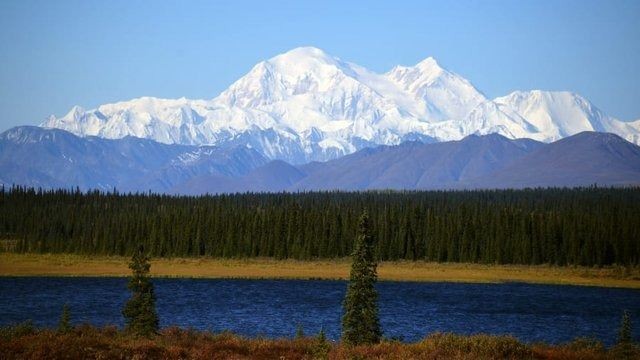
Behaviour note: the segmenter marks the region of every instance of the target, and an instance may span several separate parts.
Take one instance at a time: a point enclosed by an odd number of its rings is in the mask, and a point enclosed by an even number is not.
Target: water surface
[[[640,291],[628,289],[524,284],[519,283],[491,284],[380,282],[378,286],[381,323],[385,337],[414,341],[432,332],[511,334],[526,342],[543,341],[551,343],[565,342],[579,336],[597,337],[607,344],[614,343],[623,309],[630,309],[633,319],[640,319]],[[229,330],[246,336],[290,337],[294,335],[297,324],[301,324],[307,334],[316,334],[323,326],[329,338],[339,339],[342,300],[346,289],[346,281],[265,280],[154,279],[161,326],[176,325],[216,331]],[[68,302],[74,323],[88,322],[97,325],[113,324],[123,326],[121,310],[129,295],[124,278],[59,278],[26,277],[22,278],[0,278],[0,324],[14,323],[30,319],[40,326],[56,326],[63,304]]]

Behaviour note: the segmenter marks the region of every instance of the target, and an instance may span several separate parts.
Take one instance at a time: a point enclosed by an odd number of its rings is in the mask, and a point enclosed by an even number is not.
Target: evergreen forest
[[[259,193],[191,197],[153,194],[123,194],[116,192],[82,192],[78,190],[43,190],[20,187],[0,190],[0,242],[4,250],[20,252],[131,256],[141,245],[154,257],[192,257],[205,256],[229,258],[269,257],[281,259],[343,258],[352,253],[360,214],[366,210],[370,216],[376,256],[380,260],[414,260],[508,264],[603,265],[640,265],[640,188],[598,188],[454,191]]]

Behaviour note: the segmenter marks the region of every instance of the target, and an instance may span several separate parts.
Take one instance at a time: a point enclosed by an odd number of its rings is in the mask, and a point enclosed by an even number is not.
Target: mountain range
[[[80,137],[63,130],[27,126],[14,128],[0,134],[0,183],[6,186],[19,185],[47,188],[70,188],[129,191],[195,195],[209,193],[299,191],[319,190],[422,189],[479,189],[602,185],[607,186],[640,186],[640,147],[614,134],[593,132],[582,132],[551,143],[545,143],[529,139],[510,139],[500,134],[470,135],[460,140],[431,143],[408,141],[398,145],[367,148],[331,161],[293,165],[281,160],[269,160],[256,150],[242,146],[227,148],[213,146],[171,145],[129,136],[121,139],[106,139],[92,136]]]
[[[96,190],[147,191],[161,192],[199,175],[235,177],[247,174],[252,170],[267,163],[267,159],[254,150],[241,146],[229,149],[207,146],[169,145],[146,139],[142,139],[129,136],[121,139],[105,139],[97,137],[79,137],[63,130],[26,126],[14,128],[0,134],[0,184],[48,188],[79,188],[83,190]]]
[[[519,188],[527,187],[604,185],[617,186],[640,185],[640,121],[626,122],[612,118],[579,95],[571,92],[519,91],[490,100],[463,77],[440,66],[436,60],[430,57],[413,66],[397,66],[382,75],[310,47],[301,47],[261,62],[220,94],[211,100],[140,98],[85,110],[77,106],[60,119],[52,116],[39,127],[19,126],[0,134],[0,184],[53,188],[71,188],[183,194],[326,190]]]
[[[85,110],[77,106],[62,118],[52,116],[40,126],[65,130],[80,136],[120,139],[130,136],[154,140],[161,143],[195,146],[205,145],[230,151],[239,147],[251,148],[268,160],[281,160],[294,165],[317,161],[333,160],[366,148],[396,145],[409,141],[427,143],[460,140],[470,135],[499,134],[510,139],[527,138],[542,142],[552,142],[585,131],[612,132],[633,143],[640,144],[640,121],[626,122],[612,118],[581,96],[572,92],[519,91],[490,100],[466,79],[440,66],[434,58],[428,58],[413,66],[397,66],[381,75],[356,64],[344,61],[314,47],[301,47],[259,63],[215,98],[209,100],[167,99],[145,97]]]

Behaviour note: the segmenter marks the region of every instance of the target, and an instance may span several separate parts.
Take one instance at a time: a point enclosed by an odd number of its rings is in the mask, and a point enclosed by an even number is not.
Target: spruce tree
[[[149,260],[145,254],[142,245],[133,255],[129,268],[132,270],[132,276],[129,281],[128,288],[132,292],[132,296],[126,304],[122,312],[125,318],[127,331],[134,334],[144,336],[149,336],[156,333],[159,327],[159,321],[155,306],[155,296],[153,286],[148,275],[150,267]]]
[[[58,325],[58,329],[57,329],[59,333],[67,333],[71,331],[73,329],[70,322],[71,315],[70,314],[69,306],[66,304],[64,304],[60,320]]]
[[[328,355],[330,350],[331,350],[331,346],[327,340],[325,332],[322,326],[316,338],[316,343],[313,349],[312,357],[315,359],[328,359]]]
[[[342,318],[342,341],[348,345],[355,345],[376,343],[380,342],[381,331],[378,314],[376,285],[377,277],[377,264],[374,253],[374,246],[368,214],[364,211],[359,220],[358,231],[352,255],[352,264],[349,283],[343,305],[344,314]]]
[[[629,313],[626,309],[623,314],[618,336],[618,344],[628,344],[632,342],[632,329],[630,317]]]

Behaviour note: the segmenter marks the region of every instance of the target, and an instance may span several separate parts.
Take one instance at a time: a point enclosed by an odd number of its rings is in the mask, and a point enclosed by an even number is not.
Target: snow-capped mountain
[[[640,143],[640,122],[623,122],[609,117],[579,95],[566,92],[548,92],[540,91],[516,92],[490,101],[466,79],[441,67],[432,57],[412,66],[397,66],[387,73],[379,74],[329,55],[317,48],[303,46],[259,63],[217,97],[211,100],[161,99],[147,97],[106,105],[86,111],[76,106],[62,118],[51,117],[41,126],[64,129],[78,135],[111,138],[130,136],[153,139],[160,142],[194,145],[249,146],[270,159],[280,159],[296,164],[317,160],[330,160],[366,147],[397,144],[407,140],[434,141],[457,140],[471,134],[497,133],[510,138],[525,137],[548,142],[583,131],[604,131],[617,133],[629,141]]]
[[[535,90],[533,91],[516,91],[504,97],[495,98],[493,102],[507,109],[511,109],[524,118],[531,127],[531,131],[526,137],[547,142],[554,141],[584,131],[609,132],[618,134],[630,141],[637,143],[640,126],[640,122],[626,123],[610,117],[597,108],[587,100],[579,95],[569,92],[548,92]]]
[[[458,75],[448,71],[439,66],[434,58],[430,57],[412,67],[396,66],[384,76],[399,86],[405,92],[409,94],[420,103],[424,103],[428,110],[427,120],[434,121],[439,121],[453,119],[464,119],[472,109],[487,100],[470,82]]]

